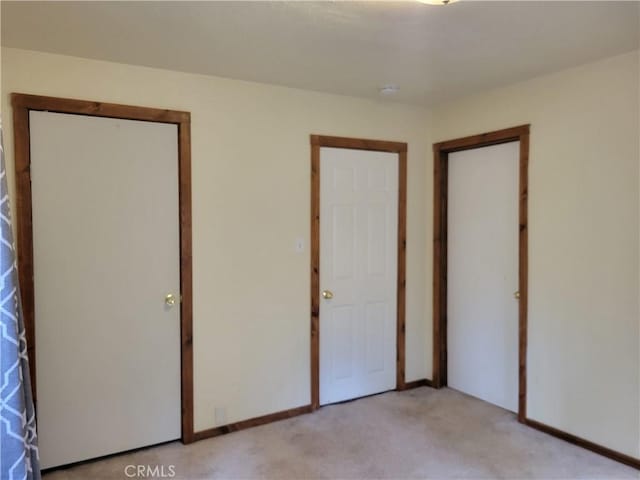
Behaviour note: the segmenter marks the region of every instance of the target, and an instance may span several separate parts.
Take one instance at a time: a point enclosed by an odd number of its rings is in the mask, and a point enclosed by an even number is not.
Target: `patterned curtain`
[[[0,329],[0,480],[40,479],[40,474],[35,417],[30,380],[25,333],[18,282],[18,276],[10,213],[3,145],[2,140],[2,127],[0,122]]]

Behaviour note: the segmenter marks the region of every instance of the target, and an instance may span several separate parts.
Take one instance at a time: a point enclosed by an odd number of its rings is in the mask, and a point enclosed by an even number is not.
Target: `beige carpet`
[[[314,413],[198,442],[188,446],[173,443],[53,472],[46,476],[46,480],[78,479],[126,479],[125,466],[133,465],[165,466],[165,475],[172,464],[177,479],[304,479],[313,478],[344,479],[475,478],[542,479],[569,479],[588,478],[607,479],[640,478],[640,472],[517,423],[515,415],[492,405],[448,389],[436,390],[425,387],[400,393],[392,392],[339,405],[327,406]]]

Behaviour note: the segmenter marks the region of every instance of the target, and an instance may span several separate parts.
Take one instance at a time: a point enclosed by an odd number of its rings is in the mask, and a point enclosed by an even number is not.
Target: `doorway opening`
[[[518,313],[518,397],[517,408],[518,420],[523,424],[526,420],[526,389],[527,309],[528,235],[528,188],[529,124],[452,140],[434,144],[434,232],[433,255],[434,266],[433,291],[433,387],[440,388],[448,385],[447,350],[447,325],[448,245],[449,157],[452,153],[513,142],[519,142],[518,205],[518,289],[519,296]]]
[[[311,281],[311,405],[314,410],[320,407],[320,303],[321,291],[320,287],[321,243],[320,221],[321,199],[321,148],[326,148],[382,152],[397,154],[397,227],[396,278],[395,318],[396,342],[395,375],[395,389],[400,390],[405,389],[405,295],[406,273],[406,194],[407,172],[407,143],[337,137],[310,135],[311,149],[311,263],[310,267]],[[326,292],[323,298],[328,300],[332,296],[331,292]]]
[[[18,263],[31,378],[34,400],[37,407],[36,374],[36,357],[37,351],[35,330],[34,247],[32,206],[30,119],[30,112],[45,112],[169,124],[177,125],[179,254],[180,308],[180,423],[181,439],[184,444],[194,442],[193,421],[193,382],[192,327],[191,176],[190,114],[186,112],[34,95],[13,93],[12,97],[16,178],[16,188]]]

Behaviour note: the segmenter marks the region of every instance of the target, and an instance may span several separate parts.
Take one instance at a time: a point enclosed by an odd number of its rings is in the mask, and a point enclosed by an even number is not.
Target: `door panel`
[[[448,386],[515,412],[518,404],[518,302],[513,295],[518,288],[518,212],[519,142],[455,152],[449,155],[448,188],[448,277],[447,297]]]
[[[356,260],[354,253],[355,229],[355,208],[350,205],[332,205],[333,231],[332,245],[333,247],[333,272],[336,279],[346,280],[353,279]]]
[[[353,377],[354,369],[354,333],[355,327],[353,307],[349,306],[336,307],[332,312],[331,325],[332,336],[331,341],[333,348],[331,357],[332,361],[332,367],[331,371],[333,380],[338,380],[349,379]]]
[[[373,205],[368,207],[367,224],[367,239],[366,244],[369,248],[367,250],[367,275],[384,276],[386,271],[387,250],[386,241],[386,232],[389,228],[393,230],[393,226],[387,224],[387,207],[383,204],[378,205]]]
[[[42,468],[47,468],[180,438],[180,305],[168,308],[163,301],[167,292],[179,296],[178,154],[176,125],[43,112],[30,112],[33,223],[38,431]]]
[[[383,371],[385,367],[385,321],[389,315],[387,311],[387,304],[382,302],[368,303],[365,308],[366,310],[366,316],[365,320],[367,348],[366,353],[366,372],[370,374]]]
[[[320,403],[324,404],[346,400],[395,388],[397,259],[398,154],[323,147],[320,151],[321,178],[320,183],[320,289],[332,291],[333,299],[320,299]]]

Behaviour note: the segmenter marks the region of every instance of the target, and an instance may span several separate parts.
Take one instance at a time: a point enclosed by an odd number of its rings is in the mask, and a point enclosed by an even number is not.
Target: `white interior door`
[[[398,154],[335,148],[320,148],[320,289],[332,293],[334,298],[320,298],[320,405],[332,403],[394,389],[396,382],[396,323],[398,196]]]
[[[447,292],[448,386],[515,412],[518,404],[518,303],[513,294],[518,290],[518,222],[519,142],[504,144],[449,154],[448,187],[448,279]]]
[[[180,306],[165,306],[165,294],[179,295],[178,153],[176,125],[43,112],[30,112],[33,217],[38,434],[42,467],[47,468],[180,438]]]

